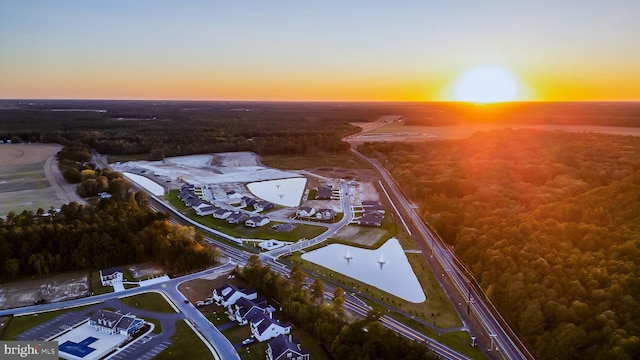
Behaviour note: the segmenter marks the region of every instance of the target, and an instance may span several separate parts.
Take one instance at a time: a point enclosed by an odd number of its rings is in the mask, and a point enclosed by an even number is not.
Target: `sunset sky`
[[[341,1],[216,1],[212,0],[170,1],[102,1],[0,0],[0,98],[155,99],[360,101],[431,101],[454,100],[453,89],[461,74],[480,66],[492,66],[511,72],[518,82],[519,90],[516,100],[640,100],[640,0],[537,0]]]

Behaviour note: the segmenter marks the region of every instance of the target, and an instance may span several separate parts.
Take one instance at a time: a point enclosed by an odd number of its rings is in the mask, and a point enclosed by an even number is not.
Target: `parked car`
[[[43,304],[47,302],[46,299],[42,298],[43,299],[39,299],[34,301],[34,305],[38,305]]]

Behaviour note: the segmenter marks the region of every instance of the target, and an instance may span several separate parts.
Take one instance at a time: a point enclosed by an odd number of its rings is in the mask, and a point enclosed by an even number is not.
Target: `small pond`
[[[425,301],[426,297],[418,280],[410,265],[406,256],[397,239],[391,238],[378,249],[372,250],[358,248],[341,244],[331,244],[322,248],[301,255],[303,259],[358,280],[413,303],[420,303]]]
[[[247,184],[247,188],[256,196],[272,203],[284,206],[293,207],[299,206],[306,185],[307,179],[303,177],[292,178],[255,182]]]

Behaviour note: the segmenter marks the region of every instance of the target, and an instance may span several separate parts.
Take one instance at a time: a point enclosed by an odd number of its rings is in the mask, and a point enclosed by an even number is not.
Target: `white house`
[[[252,227],[258,227],[263,226],[269,223],[270,221],[271,220],[267,217],[259,216],[253,216],[251,217],[245,221],[245,226]]]
[[[335,218],[336,214],[335,210],[331,209],[319,209],[316,214],[316,218],[322,220],[332,220]]]
[[[218,208],[212,213],[214,218],[219,219],[227,219],[233,212],[230,210],[222,208]]]
[[[266,299],[262,298],[254,300],[250,300],[246,298],[241,298],[228,308],[228,312],[230,319],[237,321],[241,325],[245,325],[252,319],[258,315],[263,314],[268,314],[270,318],[275,309],[267,303]]]
[[[279,335],[271,340],[266,351],[267,356],[267,360],[309,360],[310,355],[307,351],[301,350],[300,345],[292,340],[290,334],[289,336],[283,335]]]
[[[97,310],[91,317],[88,324],[93,327],[98,331],[110,334],[114,334],[129,335],[133,333],[144,325],[144,321],[132,315],[125,315],[106,310]]]
[[[313,216],[316,212],[316,210],[314,208],[306,206],[301,206],[303,207],[299,207],[296,212],[296,216],[301,217],[309,217]]]
[[[254,205],[253,204],[255,211],[260,212],[267,210],[272,209],[276,206],[272,203],[264,200],[259,200],[261,201],[257,201]]]
[[[113,268],[105,269],[100,271],[100,277],[102,286],[111,286],[115,283],[122,283],[123,279],[123,273],[119,268],[115,267]]]
[[[196,207],[195,210],[197,215],[202,216],[213,214],[218,208],[217,206],[209,204],[210,205]]]
[[[260,314],[253,318],[250,322],[250,329],[252,334],[255,339],[261,342],[271,339],[279,335],[284,334],[289,334],[291,330],[291,324],[281,324],[267,315],[265,314]]]
[[[255,300],[257,298],[257,294],[256,290],[252,289],[239,289],[231,284],[225,283],[220,287],[213,290],[212,297],[216,304],[220,306],[228,307],[236,303],[237,299],[244,298],[251,300]]]
[[[234,212],[226,218],[226,221],[231,224],[235,224],[244,223],[250,216],[242,212]]]

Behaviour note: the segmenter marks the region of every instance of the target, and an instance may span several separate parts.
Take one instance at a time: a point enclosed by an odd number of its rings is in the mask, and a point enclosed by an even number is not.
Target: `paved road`
[[[509,327],[492,305],[486,305],[488,300],[468,271],[463,270],[462,264],[449,249],[425,224],[405,197],[384,167],[375,160],[369,159],[356,151],[351,150],[359,157],[373,165],[382,176],[391,201],[410,225],[406,225],[407,229],[414,239],[423,241],[430,251],[424,253],[435,274],[442,273],[439,279],[450,299],[460,305],[457,309],[462,318],[466,319],[465,324],[470,327],[479,335],[480,329],[484,331],[489,339],[487,355],[491,357],[503,357],[509,359],[533,359],[532,356]],[[434,259],[438,263],[438,267],[434,267]],[[473,326],[479,323],[481,327]],[[468,311],[467,315],[463,309]]]
[[[39,312],[82,306],[107,301],[121,297],[133,295],[150,291],[156,291],[164,294],[170,299],[173,306],[184,314],[185,318],[189,319],[209,343],[212,344],[220,358],[225,360],[230,359],[240,359],[236,350],[224,335],[199,311],[191,304],[186,304],[184,295],[178,291],[178,286],[183,282],[214,274],[222,274],[231,271],[236,265],[229,261],[226,265],[175,278],[168,281],[147,286],[124,290],[122,292],[97,295],[90,297],[59,302],[2,310],[0,310],[0,316],[29,314]]]

